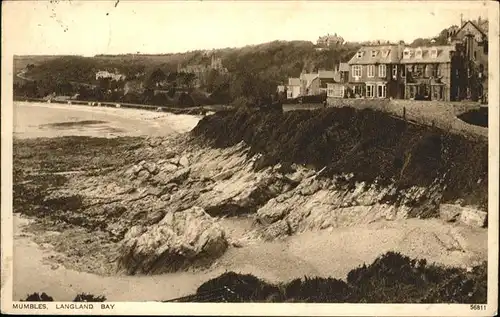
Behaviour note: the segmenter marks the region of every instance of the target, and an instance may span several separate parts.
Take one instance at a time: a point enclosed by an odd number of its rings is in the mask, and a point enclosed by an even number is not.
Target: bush
[[[187,297],[183,301],[200,302],[262,302],[267,301],[290,302],[327,303],[480,303],[485,303],[487,299],[487,267],[486,262],[473,268],[469,273],[466,269],[448,268],[436,265],[428,265],[425,259],[413,259],[395,252],[388,252],[375,260],[372,264],[359,267],[350,271],[347,276],[347,282],[331,278],[311,278],[297,279],[281,285],[272,285],[252,275],[244,275],[231,272],[225,273],[202,284],[194,295]]]

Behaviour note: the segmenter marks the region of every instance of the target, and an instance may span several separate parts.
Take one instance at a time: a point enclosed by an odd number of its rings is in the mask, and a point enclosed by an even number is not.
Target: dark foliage
[[[381,185],[394,182],[402,189],[415,185],[425,187],[429,186],[437,177],[444,177],[445,188],[443,194],[444,201],[452,201],[463,197],[467,203],[478,204],[486,208],[487,199],[488,149],[487,142],[470,140],[458,135],[450,134],[436,128],[415,125],[390,116],[385,113],[368,109],[360,110],[344,107],[318,110],[302,110],[286,112],[266,112],[241,108],[237,110],[222,111],[202,119],[192,132],[194,136],[209,141],[212,146],[220,148],[232,146],[242,141],[250,146],[249,156],[260,152],[263,156],[257,165],[260,169],[280,162],[311,165],[319,169],[327,167],[324,177],[346,173],[355,173],[351,182],[358,181],[377,182]]]
[[[106,297],[101,295],[97,296],[91,294],[81,293],[82,294],[78,294],[73,301],[74,302],[102,302],[106,301]]]
[[[372,264],[359,267],[350,271],[347,277],[347,282],[331,278],[311,278],[297,279],[283,285],[275,286],[251,275],[245,275],[229,272],[203,283],[194,295],[186,297],[179,301],[186,301],[197,302],[201,301],[224,302],[255,302],[274,301],[279,302],[340,303],[344,302],[351,303],[486,303],[487,262],[473,268],[470,272],[463,269],[453,268],[447,268],[435,265],[428,265],[425,260],[411,259],[396,252],[388,252],[375,260]],[[220,290],[226,290],[226,296],[220,296]]]
[[[73,301],[74,302],[102,302],[106,301],[106,297],[101,295],[97,296],[91,294],[82,293],[77,295],[76,296]],[[54,301],[54,299],[50,296],[49,296],[44,292],[40,294],[35,292],[35,293],[27,295],[26,299],[20,301],[26,302],[30,302],[41,301],[45,302]]]
[[[36,292],[28,295],[27,295],[26,299],[20,301],[27,302],[34,302],[38,301],[49,302],[54,301],[52,297],[47,295],[45,292],[44,292],[40,294]]]
[[[196,294],[201,298],[213,296],[215,293],[224,295],[219,297],[223,297],[228,302],[237,302],[252,301],[253,299],[257,299],[257,301],[265,301],[274,294],[279,294],[279,290],[277,287],[262,281],[252,275],[244,275],[231,272],[223,274],[216,279],[212,279],[202,284],[197,290]]]

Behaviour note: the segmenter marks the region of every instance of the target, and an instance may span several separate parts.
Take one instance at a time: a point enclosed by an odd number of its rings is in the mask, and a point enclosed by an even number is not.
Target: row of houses
[[[313,74],[302,73],[299,78],[289,78],[288,85],[279,86],[278,91],[286,91],[288,98],[325,93],[328,98],[386,98],[453,101],[467,99],[485,101],[487,97],[488,75],[488,49],[487,28],[481,28],[471,21],[467,21],[450,33],[449,44],[445,45],[433,45],[422,47],[410,47],[404,44],[368,45],[362,46],[347,63],[342,63],[333,71],[325,71],[321,70]]]

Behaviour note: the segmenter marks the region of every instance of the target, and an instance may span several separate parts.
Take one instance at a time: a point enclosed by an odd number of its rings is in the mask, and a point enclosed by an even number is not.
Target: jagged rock
[[[150,173],[146,170],[145,169],[141,170],[137,175],[137,178],[140,180],[146,180],[150,177]]]
[[[257,219],[262,223],[267,224],[271,224],[277,221],[282,219],[287,213],[288,209],[281,204],[280,205],[278,199],[272,198],[265,204],[266,208],[260,208],[257,212]]]
[[[216,181],[220,181],[228,179],[232,177],[234,173],[234,171],[230,170],[226,170],[212,177],[213,180]]]
[[[190,168],[182,168],[172,173],[171,172],[163,171],[159,172],[155,177],[158,181],[161,184],[165,184],[174,183],[179,184],[185,181],[189,176],[190,172]]]
[[[177,170],[178,168],[178,166],[174,164],[167,162],[161,166],[161,171],[164,172],[172,172]]]
[[[158,166],[153,162],[147,162],[149,163],[145,163],[143,166],[148,172],[152,174],[156,174],[158,170]]]
[[[274,239],[287,236],[291,234],[291,229],[288,223],[284,220],[279,220],[281,221],[276,222],[269,226],[268,226],[262,230],[262,235],[263,239],[268,240],[274,240]]]
[[[167,161],[172,164],[177,166],[181,165],[179,163],[179,157],[174,157],[167,160]]]
[[[487,213],[473,208],[464,207],[460,207],[462,208],[460,219],[461,222],[470,226],[479,227],[485,227],[487,223]]]
[[[439,210],[440,218],[443,220],[447,222],[455,222],[460,215],[462,211],[462,207],[456,205],[450,204],[442,204],[439,206]]]
[[[302,187],[301,188],[300,193],[305,196],[307,196],[311,195],[315,193],[322,188],[319,182],[315,179],[312,179]]]
[[[147,215],[146,225],[151,225],[159,222],[164,216],[164,212],[160,211],[161,210],[157,210]]]
[[[223,229],[200,207],[194,207],[187,210],[167,213],[161,221],[156,224],[148,226],[135,226],[130,229],[125,236],[119,251],[120,255],[117,266],[119,271],[124,271],[128,274],[149,274],[171,272],[181,270],[193,265],[199,265],[204,266],[209,264],[224,253],[228,245]]]
[[[184,167],[188,167],[189,165],[189,158],[188,160],[187,156],[182,156],[179,160],[178,164],[179,164]]]

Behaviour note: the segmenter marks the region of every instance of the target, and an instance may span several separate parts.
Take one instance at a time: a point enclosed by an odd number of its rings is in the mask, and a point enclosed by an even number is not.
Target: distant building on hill
[[[126,80],[126,76],[120,73],[115,69],[115,71],[114,72],[110,72],[106,70],[102,70],[98,71],[95,75],[95,78],[96,80],[109,78],[110,79],[114,81]]]
[[[344,39],[340,36],[338,36],[336,32],[334,35],[332,35],[328,34],[324,36],[320,36],[317,41],[317,45],[320,47],[326,47],[339,46],[343,44],[344,43]]]
[[[177,72],[191,73],[196,76],[194,84],[195,87],[199,87],[206,82],[206,79],[210,71],[214,70],[218,72],[223,74],[228,73],[228,69],[223,66],[221,58],[214,55],[212,55],[211,59],[211,63],[208,65],[201,64],[191,65],[187,65],[183,67],[179,63],[178,67]]]

